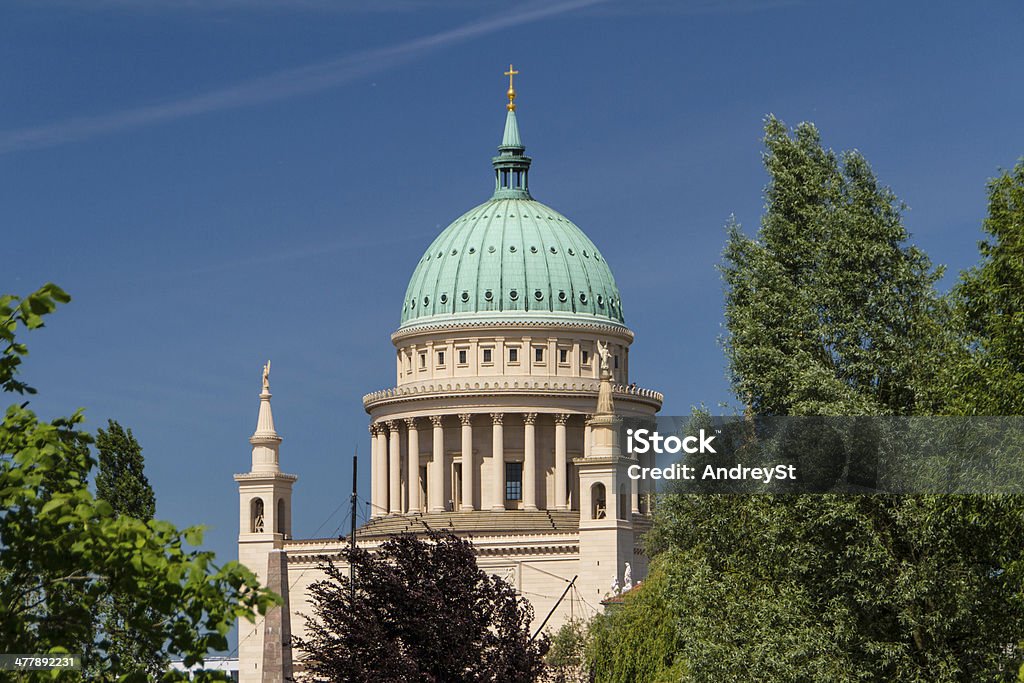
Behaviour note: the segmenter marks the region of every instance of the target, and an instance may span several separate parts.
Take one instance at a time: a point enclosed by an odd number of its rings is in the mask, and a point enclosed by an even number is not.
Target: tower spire
[[[514,88],[514,76],[521,73],[510,64],[509,70],[503,73],[509,78],[508,99],[506,120],[501,143],[498,148],[499,154],[491,160],[495,171],[495,192],[493,198],[531,199],[528,187],[528,172],[531,162],[530,158],[524,155],[525,147],[522,142],[517,120],[515,99],[517,94]]]
[[[262,391],[259,396],[260,400],[256,429],[250,440],[253,447],[252,454],[252,472],[279,472],[278,451],[282,438],[277,434],[274,423],[271,405],[271,396],[269,385],[270,360],[263,366],[262,381]]]

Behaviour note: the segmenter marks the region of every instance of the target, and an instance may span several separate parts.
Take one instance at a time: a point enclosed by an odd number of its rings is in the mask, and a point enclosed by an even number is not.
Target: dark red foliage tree
[[[310,586],[314,615],[306,617],[308,637],[292,639],[303,663],[304,680],[388,683],[459,683],[463,682],[522,683],[537,681],[544,669],[543,658],[550,646],[546,637],[530,640],[529,626],[533,616],[532,608],[508,583],[478,568],[471,543],[448,533],[432,532],[422,539],[406,534],[388,540],[373,552],[358,548],[344,551],[343,559],[355,565],[355,590],[353,594],[346,567],[327,562],[322,567],[328,577]]]

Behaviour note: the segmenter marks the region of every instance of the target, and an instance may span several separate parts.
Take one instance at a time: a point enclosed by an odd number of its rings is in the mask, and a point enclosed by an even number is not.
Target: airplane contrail
[[[484,35],[600,3],[607,0],[567,0],[554,3],[533,3],[525,9],[488,18],[388,47],[374,48],[332,60],[279,71],[243,82],[175,100],[132,108],[95,116],[74,118],[51,124],[0,131],[0,154],[47,147],[212,112],[260,104],[335,87],[410,61],[418,56]]]

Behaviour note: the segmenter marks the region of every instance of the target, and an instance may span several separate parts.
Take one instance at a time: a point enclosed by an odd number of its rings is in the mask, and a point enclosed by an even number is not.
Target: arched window
[[[606,518],[607,511],[606,498],[606,489],[603,483],[594,483],[591,488],[591,503],[592,507],[591,514],[591,519],[602,519]]]
[[[283,497],[277,501],[276,521],[275,519],[277,533],[283,534],[286,533],[285,520],[285,503]]]
[[[251,502],[251,533],[263,533],[265,529],[265,523],[264,504],[261,498],[254,498]]]

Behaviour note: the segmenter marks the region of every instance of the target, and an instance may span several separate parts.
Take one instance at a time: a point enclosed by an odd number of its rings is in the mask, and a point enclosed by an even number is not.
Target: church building
[[[357,544],[371,549],[395,533],[447,530],[472,541],[481,568],[506,580],[534,606],[534,629],[552,612],[546,627],[553,630],[572,617],[589,618],[628,569],[634,582],[645,578],[648,566],[640,540],[649,527],[653,489],[648,481],[629,480],[625,471],[637,461],[620,450],[617,425],[622,418],[652,419],[662,405],[662,394],[630,382],[629,367],[633,331],[626,326],[619,292],[604,252],[564,215],[533,199],[529,182],[531,163],[520,135],[510,66],[507,112],[501,143],[493,160],[494,195],[457,218],[433,240],[414,267],[400,309],[400,324],[390,337],[395,349],[395,385],[362,397],[369,420],[371,485],[370,520],[356,531]],[[302,663],[289,646],[290,634],[303,632],[305,614],[310,614],[309,585],[324,577],[318,566],[323,556],[336,556],[348,541],[335,538],[295,539],[292,535],[291,499],[297,476],[281,471],[280,446],[272,415],[268,364],[264,372],[250,471],[236,476],[240,498],[239,560],[287,601],[263,618],[239,623],[239,681],[280,681]]]

